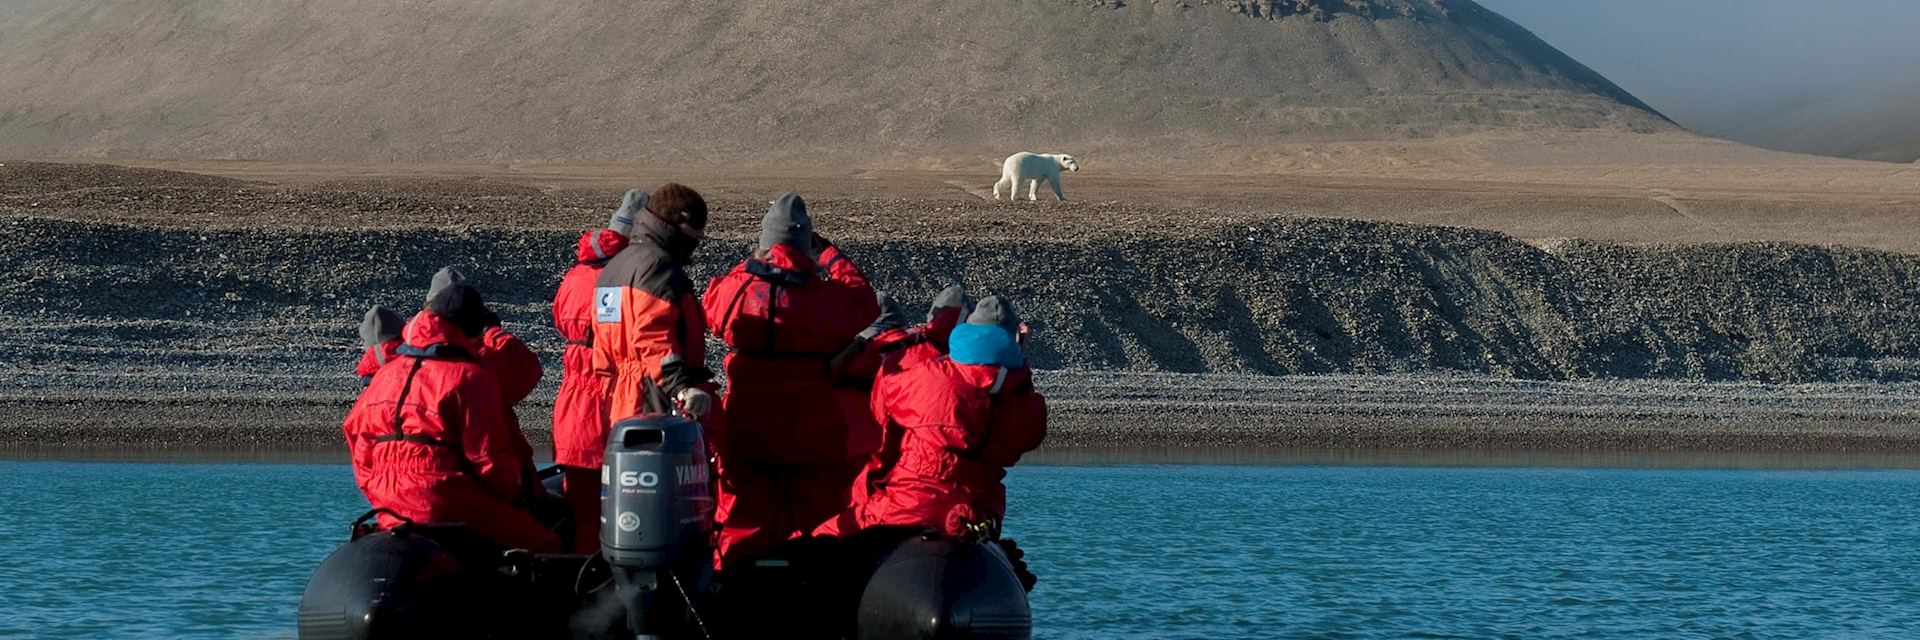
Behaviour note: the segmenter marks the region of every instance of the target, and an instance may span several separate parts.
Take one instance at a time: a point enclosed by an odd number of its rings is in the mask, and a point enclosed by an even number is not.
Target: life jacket
[[[880,313],[873,291],[862,280],[846,282],[822,278],[810,259],[789,247],[778,244],[765,259],[750,259],[710,283],[703,301],[709,327],[731,350],[725,361],[728,383],[722,406],[728,423],[720,451],[738,461],[796,465],[844,463],[864,454],[850,450],[869,447],[849,439],[871,440],[871,427],[849,431],[849,413],[838,392],[839,375],[830,364]],[[857,412],[860,401],[854,400],[854,418],[865,418]],[[866,390],[860,387],[855,398],[863,398]]]

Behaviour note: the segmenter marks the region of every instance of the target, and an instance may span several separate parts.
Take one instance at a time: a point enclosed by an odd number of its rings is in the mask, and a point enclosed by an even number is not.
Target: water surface
[[[1920,472],[1367,467],[1342,466],[1038,465],[1013,470],[1009,534],[1021,540],[1042,580],[1033,597],[1040,638],[1763,637],[1920,637]],[[312,566],[344,539],[345,523],[365,507],[343,465],[0,462],[0,481],[13,488],[0,505],[0,541],[12,552],[0,566],[0,637],[290,637],[298,595]]]

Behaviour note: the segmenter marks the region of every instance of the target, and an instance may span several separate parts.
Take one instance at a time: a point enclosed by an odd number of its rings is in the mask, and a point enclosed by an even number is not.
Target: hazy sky
[[[1794,110],[1843,111],[1869,109],[1862,105],[1894,99],[1920,106],[1920,0],[1478,0],[1481,4],[1512,19],[1683,124],[1704,131],[1733,131]],[[1920,111],[1912,119],[1920,124]]]

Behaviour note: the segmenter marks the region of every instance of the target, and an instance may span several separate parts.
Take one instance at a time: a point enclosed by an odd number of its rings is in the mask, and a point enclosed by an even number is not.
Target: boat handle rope
[[[707,640],[713,640],[709,631],[689,594],[675,572],[669,568],[666,572],[678,590],[694,619],[703,636]]]

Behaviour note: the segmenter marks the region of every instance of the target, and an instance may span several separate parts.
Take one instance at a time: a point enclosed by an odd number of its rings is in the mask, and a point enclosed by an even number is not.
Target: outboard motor
[[[705,589],[711,575],[711,553],[708,542],[714,506],[710,485],[709,459],[700,424],[681,416],[638,416],[615,423],[609,436],[602,474],[601,549],[614,577],[617,599],[627,607],[628,627],[640,639],[680,635],[701,624],[691,602]]]

